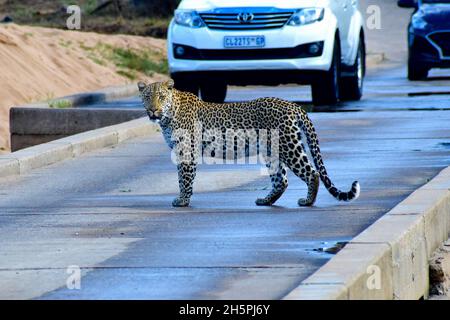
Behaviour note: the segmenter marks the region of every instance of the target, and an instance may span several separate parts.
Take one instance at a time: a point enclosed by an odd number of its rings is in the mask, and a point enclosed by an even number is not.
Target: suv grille
[[[450,31],[445,31],[447,32],[435,32],[428,36],[430,41],[436,46],[440,48],[442,55],[445,58],[449,58],[450,60]]]
[[[283,27],[288,21],[295,11],[293,10],[286,10],[274,8],[228,8],[226,9],[217,9],[207,12],[200,12],[199,14],[209,29],[228,30],[247,30],[270,29]]]

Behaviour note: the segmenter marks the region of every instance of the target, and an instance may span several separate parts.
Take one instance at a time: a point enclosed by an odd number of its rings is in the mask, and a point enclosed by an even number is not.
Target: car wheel
[[[336,37],[334,46],[332,63],[329,70],[320,74],[317,78],[312,85],[312,96],[314,105],[333,105],[339,102],[339,82],[341,70],[341,57],[340,42],[339,37]]]
[[[182,91],[187,92],[193,93],[194,95],[199,96],[199,84],[193,79],[189,77],[176,76],[172,76],[172,77],[174,81],[175,85],[174,84],[175,89]]]
[[[427,78],[429,70],[430,69],[422,67],[417,63],[410,59],[409,61],[408,59],[408,79],[412,81],[423,80]]]
[[[360,37],[357,56],[354,64],[351,69],[353,73],[353,75],[349,77],[342,77],[340,85],[340,99],[346,101],[357,101],[361,99],[363,92],[363,86],[365,71],[365,51],[364,38]]]
[[[207,101],[205,102],[222,103],[225,101],[227,90],[227,85],[224,83],[217,83],[214,82],[210,83],[204,83],[200,85],[200,91],[202,100]]]

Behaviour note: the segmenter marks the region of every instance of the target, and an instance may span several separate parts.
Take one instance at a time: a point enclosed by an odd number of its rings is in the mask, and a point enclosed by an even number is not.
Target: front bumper
[[[203,83],[220,82],[229,85],[243,86],[250,85],[257,85],[276,86],[282,84],[311,84],[318,80],[322,74],[322,71],[312,70],[292,70],[282,69],[278,70],[272,69],[274,70],[224,70],[202,71],[193,71],[171,72],[171,78],[175,80],[175,84],[179,81],[191,83]]]
[[[410,32],[409,35],[409,58],[411,62],[420,64],[422,67],[431,68],[450,68],[450,57],[443,54],[444,53],[436,43],[432,41],[430,34],[424,35],[415,34]]]
[[[240,60],[263,60],[286,59],[312,58],[322,56],[323,52],[324,42],[320,41],[289,48],[281,48],[241,49],[232,50],[228,49],[199,49],[189,46],[178,44],[173,44],[173,54],[176,60],[205,60],[209,61],[214,60],[218,61],[223,60],[233,61]]]
[[[197,29],[190,28],[178,25],[173,22],[169,25],[168,40],[168,52],[169,68],[171,73],[188,72],[229,71],[270,70],[274,71],[281,70],[311,70],[322,71],[329,70],[331,65],[336,25],[336,18],[329,12],[325,12],[324,20],[308,25],[295,27],[286,25],[282,28],[266,30],[253,30],[237,31],[213,30],[206,27]],[[268,55],[265,59],[258,58],[252,59],[251,50],[262,50],[260,49],[245,49],[246,53],[240,49],[223,49],[223,37],[230,36],[251,36],[264,35],[266,44],[263,50],[284,51],[288,52],[305,45],[313,43],[322,43],[321,56],[307,57],[303,56],[299,57],[292,56],[287,53],[284,57]],[[188,59],[179,59],[174,56],[174,44],[189,46],[197,51],[212,53],[206,57],[202,55]],[[230,58],[225,57],[229,53]]]

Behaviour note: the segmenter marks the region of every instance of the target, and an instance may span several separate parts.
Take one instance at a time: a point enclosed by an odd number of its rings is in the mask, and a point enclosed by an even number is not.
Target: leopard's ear
[[[146,87],[146,84],[143,82],[138,82],[138,88],[141,93]]]
[[[170,79],[166,81],[165,84],[169,89],[173,89],[174,85],[174,80],[172,79]]]

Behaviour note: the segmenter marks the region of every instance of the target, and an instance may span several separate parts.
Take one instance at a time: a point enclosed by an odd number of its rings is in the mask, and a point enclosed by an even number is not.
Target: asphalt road
[[[362,101],[319,110],[310,114],[317,129],[326,165],[335,185],[347,190],[354,179],[361,182],[361,197],[353,203],[337,203],[322,186],[315,208],[298,208],[296,202],[307,193],[305,185],[290,173],[290,187],[275,207],[256,207],[253,200],[268,193],[269,179],[261,174],[260,165],[246,165],[200,166],[191,208],[173,209],[170,202],[177,192],[176,170],[161,136],[139,138],[117,146],[43,168],[22,176],[0,181],[0,298],[71,299],[199,299],[246,298],[277,299],[283,296],[333,256],[319,250],[352,238],[450,163],[450,79],[441,77],[446,73],[437,72],[431,81],[412,83],[405,80],[403,68],[369,74],[366,86],[366,95]],[[310,97],[308,88],[287,86],[276,88],[235,88],[230,91],[229,100],[244,100],[259,96],[281,96],[308,105]],[[69,290],[66,285],[69,265],[81,267],[81,289]],[[134,98],[113,103],[114,108],[139,108],[139,100]]]

